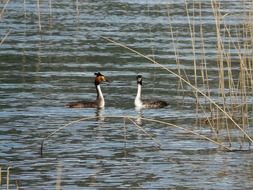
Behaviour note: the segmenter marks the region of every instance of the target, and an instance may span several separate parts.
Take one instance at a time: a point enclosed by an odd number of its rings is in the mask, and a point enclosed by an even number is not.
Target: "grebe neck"
[[[138,83],[137,86],[137,94],[135,100],[135,106],[137,107],[141,107],[142,106],[141,95],[141,89],[142,85]]]
[[[94,86],[96,86],[97,93],[97,97],[96,101],[98,102],[98,107],[102,108],[103,106],[104,108],[105,103],[101,88],[100,89],[100,85],[99,84]]]

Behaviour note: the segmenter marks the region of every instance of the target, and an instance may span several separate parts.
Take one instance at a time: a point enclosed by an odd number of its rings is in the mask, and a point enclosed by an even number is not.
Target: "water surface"
[[[160,0],[156,1],[143,0],[85,1],[52,1],[51,8],[49,1],[41,1],[39,5],[41,32],[39,26],[37,5],[34,1],[17,2],[9,2],[0,21],[0,31],[1,39],[10,31],[9,35],[1,46],[0,57],[0,125],[0,167],[4,171],[2,175],[5,182],[6,168],[12,166],[10,179],[11,189],[16,188],[16,182],[21,189],[54,189],[59,179],[62,189],[136,188],[145,189],[171,188],[176,189],[252,189],[252,151],[226,152],[214,144],[182,130],[152,122],[138,120],[139,117],[157,119],[168,122],[193,130],[209,137],[213,136],[212,131],[205,126],[196,125],[196,118],[205,116],[196,113],[195,99],[190,88],[185,87],[183,94],[178,86],[178,79],[173,75],[133,53],[101,38],[105,36],[128,45],[173,70],[177,71],[174,47],[178,50],[181,66],[190,75],[190,80],[194,81],[193,59],[200,64],[203,60],[200,34],[198,28],[202,25],[204,32],[206,63],[208,70],[214,99],[218,97],[216,57],[216,30],[210,1],[195,1],[194,7],[192,1],[188,4],[191,24],[196,27],[196,49],[193,54],[188,18],[185,9],[185,1]],[[99,70],[113,82],[101,85],[106,101],[106,106],[103,110],[89,109],[68,109],[63,106],[69,102],[82,99],[90,100],[95,98],[94,75]],[[135,78],[137,74],[143,74],[143,97],[148,98],[161,99],[171,103],[168,107],[161,109],[136,111],[133,104],[136,91],[136,83]],[[248,11],[240,7],[250,7],[249,1],[243,2],[234,0],[221,2],[221,14],[229,13],[224,19],[225,23],[238,27],[247,21],[243,15]],[[40,146],[41,140],[58,128],[83,117],[97,117],[92,119],[75,123],[63,129],[45,141],[43,158],[40,154]],[[154,140],[128,120],[120,116],[131,116],[148,134],[152,135]],[[232,58],[237,59],[236,50],[231,47]],[[237,70],[239,65],[235,62],[233,69]],[[174,40],[171,35],[170,23],[173,30]],[[5,3],[1,1],[0,7],[3,8]],[[2,189],[7,186],[3,181]],[[235,147],[240,148],[236,140]],[[202,17],[198,16],[201,9]]]

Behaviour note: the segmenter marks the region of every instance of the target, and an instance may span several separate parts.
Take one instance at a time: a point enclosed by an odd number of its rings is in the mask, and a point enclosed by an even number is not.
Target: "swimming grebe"
[[[65,106],[65,107],[72,108],[103,108],[105,104],[104,98],[100,87],[100,83],[105,81],[109,81],[99,72],[97,73],[93,73],[96,75],[95,80],[95,85],[97,93],[97,97],[95,101],[91,102],[82,101],[70,103]]]
[[[140,108],[162,108],[168,105],[168,103],[167,102],[158,100],[159,101],[143,100],[142,101],[141,96],[142,80],[142,75],[137,75],[137,85],[138,89],[137,90],[137,94],[135,99],[135,103],[134,101],[136,108],[142,109]]]

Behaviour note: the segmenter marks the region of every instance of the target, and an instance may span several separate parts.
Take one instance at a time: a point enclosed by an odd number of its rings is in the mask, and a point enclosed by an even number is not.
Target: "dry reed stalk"
[[[253,140],[245,130],[238,124],[236,122],[231,116],[228,112],[227,112],[213,100],[209,97],[203,92],[200,89],[193,85],[188,81],[174,72],[170,69],[161,64],[147,56],[121,43],[115,41],[107,37],[105,37],[101,36],[101,38],[105,39],[105,40],[123,48],[124,48],[142,57],[148,60],[152,63],[157,65],[161,68],[167,71],[175,76],[179,79],[180,79],[189,86],[195,91],[199,93],[203,96],[209,101],[231,121],[245,136],[250,142],[253,142]]]
[[[149,139],[152,139],[158,146],[159,148],[161,145],[159,141],[158,141],[150,134],[145,130],[144,129],[144,128],[139,125],[131,118],[127,117],[127,119],[133,123],[137,128],[143,132],[148,136],[151,138]]]
[[[62,164],[59,163],[57,166],[57,171],[56,184],[55,189],[57,190],[61,190],[62,189],[61,186],[62,170]]]
[[[242,114],[242,124],[245,129],[249,126],[249,118],[247,113],[249,112],[249,108],[248,101],[247,102],[248,96],[250,96],[251,95],[248,89],[249,89],[248,87],[250,86],[252,82],[252,78],[251,71],[249,70],[247,62],[248,58],[248,41],[245,41],[243,44],[243,49],[244,49],[242,58],[241,62],[245,64],[243,64],[244,68],[244,83],[244,88],[243,86],[244,93],[243,100],[242,100],[244,103],[242,109],[243,107]],[[243,38],[248,39],[248,35],[247,28],[244,23],[243,26]]]
[[[234,79],[232,69],[230,50],[231,50],[231,43],[233,39],[231,38],[230,27],[228,27],[225,25],[224,25],[227,35],[228,33],[229,42],[228,47],[228,51],[223,53],[225,53],[225,58],[227,65],[228,70],[227,73],[228,81],[228,85],[230,100],[230,104],[233,106],[230,106],[230,111],[232,114],[236,112],[235,106],[233,105],[238,105],[238,96],[236,87],[234,83]]]
[[[174,124],[158,120],[154,119],[142,118],[144,120],[153,122],[163,124],[169,126],[173,126],[171,127],[177,128],[192,134],[200,137],[204,139],[217,145],[222,147],[223,148],[228,151],[232,151],[232,149],[228,147],[223,144],[216,141],[204,135],[200,134],[196,132]]]
[[[205,116],[205,118],[204,123],[209,125],[209,126],[212,130],[212,131],[216,132],[214,133],[216,138],[217,139],[218,139],[218,135],[215,128],[213,117],[208,116],[208,113],[206,112],[206,108],[200,104],[199,105],[200,109]],[[201,126],[202,123],[200,119],[198,117],[198,122]]]
[[[213,11],[215,22],[216,29],[217,47],[217,52],[218,56],[217,58],[217,62],[219,77],[219,82],[220,94],[222,98],[223,102],[223,105],[225,105],[225,95],[224,90],[225,92],[224,72],[224,61],[223,56],[224,48],[221,35],[221,25],[222,17],[220,11],[220,2],[218,2],[215,0],[211,0],[212,11]]]
[[[152,36],[152,27],[150,24],[148,27],[148,33],[150,36],[150,41],[149,39],[150,45],[149,44],[151,51],[151,52],[149,56],[151,56],[153,60],[154,58],[154,60],[156,59],[155,54],[154,42],[154,38]],[[155,76],[156,71],[156,68],[154,68],[153,73],[152,79],[155,80],[156,74]],[[148,3],[147,6],[148,18],[150,15],[150,8]]]
[[[54,131],[44,138],[43,139],[41,143],[41,147],[40,151],[41,155],[42,156],[44,144],[45,140],[49,139],[49,138],[59,131],[63,129],[72,124],[77,123],[81,121],[87,120],[91,118],[81,118],[81,119],[73,121],[61,127]],[[97,118],[99,118],[98,116]]]
[[[9,35],[11,31],[10,29],[5,35],[3,39],[1,40],[0,45],[0,47]]]
[[[233,97],[233,101],[232,98],[231,99],[231,103],[232,107],[231,112],[232,114],[238,112],[238,107],[242,107],[241,106],[240,100],[240,96],[242,96],[238,93],[240,90],[240,78],[237,87],[234,83],[234,79],[231,68],[232,68],[231,61],[231,56],[229,51],[226,56],[228,58],[226,58],[229,70],[228,71],[229,84],[230,96],[231,97]],[[229,41],[229,48],[231,43],[236,50],[237,50],[239,59],[241,60],[242,59],[241,56],[240,51],[240,46],[237,47],[234,40],[233,39],[231,35],[230,28],[225,25],[225,29],[227,33],[230,40]],[[247,68],[246,71],[248,73]],[[239,40],[238,38],[237,42]],[[242,67],[242,62],[241,65]],[[248,75],[249,77],[249,74],[247,74]],[[239,105],[240,105],[240,106],[236,106]]]
[[[233,88],[234,90],[233,82],[232,67],[231,62],[231,58],[229,53],[230,51],[230,41],[229,39],[228,52],[226,52],[224,45],[225,44],[221,44],[222,50],[221,50],[223,55],[221,61],[225,63],[224,64],[226,63],[227,72],[226,72],[228,80],[228,86],[230,93],[230,97],[229,95],[231,105],[233,105],[234,102],[231,101],[231,98],[233,94]],[[223,122],[225,126],[227,135],[228,141],[230,145],[231,146],[232,146],[231,129],[230,131],[229,123],[227,118],[225,118],[220,122]],[[223,94],[223,106],[224,110],[227,110],[228,114],[229,112],[232,117],[233,115],[233,110],[228,106],[227,105],[226,101],[227,97],[224,91]],[[226,33],[224,33],[224,39],[226,39]],[[224,19],[226,15],[225,14],[222,18],[222,20]],[[224,72],[224,77],[225,77],[225,73]],[[226,81],[225,80],[224,78],[224,82]],[[224,86],[225,89],[225,82]],[[223,26],[226,27],[226,25]],[[233,106],[232,107],[233,109]]]
[[[220,89],[219,93],[222,98],[222,104],[223,110],[225,110],[232,117],[233,113],[233,109],[232,111],[229,107],[227,107],[226,99],[227,99],[225,91],[225,75],[224,68],[228,69],[227,74],[229,79],[230,99],[231,99],[233,91],[233,80],[232,73],[231,68],[232,70],[231,64],[231,60],[229,52],[227,53],[226,53],[223,41],[221,36],[221,23],[228,14],[221,16],[220,9],[220,3],[215,0],[211,2],[211,4],[214,16],[216,27],[217,48],[217,53],[218,57],[217,58],[217,62],[219,77],[219,89]],[[227,117],[223,119],[221,119],[221,122],[224,123],[226,130],[229,143],[231,144],[231,134],[229,125]],[[226,34],[225,32],[224,34],[225,35],[223,38],[226,39]],[[230,31],[229,29],[228,34],[230,37]],[[227,63],[226,68],[224,65],[224,63]],[[244,127],[241,128],[245,131]],[[226,25],[223,27],[226,28]],[[216,113],[219,114],[220,112]],[[232,94],[231,92],[232,89]]]
[[[185,2],[185,8],[187,16],[190,33],[192,46],[193,59],[194,67],[194,81],[195,81],[194,85],[197,87],[198,82],[197,77],[197,66],[196,59],[195,50],[196,52],[195,45],[195,33],[194,35],[195,31],[194,24],[195,23],[191,24],[191,21],[189,13],[188,4],[187,0],[183,1]],[[196,98],[198,102],[198,95],[196,92]],[[193,13],[194,14],[194,11],[193,9]],[[195,16],[193,15],[193,17]],[[194,8],[194,5],[193,6]]]
[[[230,144],[230,148],[232,144],[231,132],[229,128],[229,126],[227,118],[225,118],[225,123],[227,135],[229,144]]]
[[[23,3],[24,14],[24,18],[26,18],[26,0],[24,0]]]
[[[51,18],[52,15],[52,0],[49,0],[49,14]]]
[[[249,30],[251,42],[250,46],[251,45],[252,48],[253,46],[253,26],[252,22],[253,18],[253,11],[249,11],[249,17],[248,21],[249,25],[248,23],[249,27],[250,32]],[[252,1],[250,9],[253,10],[253,0]],[[251,62],[253,62],[253,56],[251,56]]]
[[[52,0],[49,0],[48,4],[49,10],[49,19],[48,17],[49,28],[52,28],[53,23],[52,22],[52,18],[53,20],[52,15]]]
[[[228,15],[228,13],[221,17],[219,12],[220,8],[220,3],[214,0],[212,4],[213,11],[216,23],[216,28],[218,45],[218,66],[220,73],[222,83],[226,73],[222,72],[224,67],[223,62],[227,64],[227,72],[226,72],[228,80],[229,97],[226,96],[222,89],[223,84],[220,82],[222,96],[224,100],[228,98],[230,99],[230,104],[229,108],[223,100],[223,109],[227,111],[231,116],[235,116],[240,120],[243,131],[249,126],[249,118],[247,114],[249,110],[247,101],[247,97],[252,94],[253,90],[252,88],[253,84],[252,75],[252,61],[253,55],[249,59],[247,56],[252,49],[252,45],[249,44],[247,40],[244,40],[242,44],[240,39],[249,39],[252,35],[249,30],[252,30],[244,22],[241,27],[235,27],[236,36],[237,40],[235,41],[231,34],[231,28],[224,23],[224,38],[227,38],[229,42],[227,51],[225,51],[225,46],[220,39],[221,39],[220,21],[224,19],[224,17]],[[238,82],[237,88],[234,83],[234,79],[232,71],[231,58],[231,54],[230,49],[232,44],[236,51],[239,59],[240,66]],[[228,121],[225,119],[227,130],[228,138],[229,136]],[[244,17],[248,16],[247,15],[246,10]],[[251,91],[248,91],[248,87],[250,87]],[[252,11],[251,10],[249,14],[252,15]],[[252,38],[250,42],[252,43]],[[239,140],[238,142],[243,142]],[[224,88],[225,90],[225,83]]]
[[[39,30],[41,33],[41,24],[40,11],[40,0],[37,0],[37,8],[38,20]]]
[[[242,126],[245,130],[249,123],[249,119],[247,115],[244,113],[248,113],[248,107],[247,100],[248,92],[246,87],[251,85],[252,83],[252,77],[251,72],[247,65],[247,43],[249,42],[244,42],[242,48],[240,43],[240,38],[238,30],[242,30],[237,28],[236,29],[237,41],[237,45],[236,46],[236,42],[233,41],[233,45],[236,50],[237,50],[240,63],[240,71],[238,81],[237,91],[238,93],[237,97],[238,101],[237,104],[241,106],[235,107],[238,109],[233,111],[235,112],[239,112],[241,117],[240,119],[242,124]],[[246,38],[247,34],[246,28],[244,25],[242,29],[243,33],[243,38]],[[232,39],[231,35],[227,27],[226,26],[226,30],[229,35],[230,38]]]
[[[249,13],[246,18],[248,18],[247,22],[247,26],[249,35],[250,42],[248,46],[250,47],[249,51],[252,51],[253,43],[253,26],[252,22],[253,16],[253,11],[249,11]],[[250,56],[248,59],[248,67],[250,71],[250,77],[251,75],[250,82],[250,89],[251,89],[250,93],[251,97],[253,93],[253,78],[252,80],[253,72],[253,56]],[[250,10],[253,10],[253,0],[252,0]],[[253,119],[251,116],[251,123],[253,123]],[[251,110],[253,110],[253,104],[251,107]]]
[[[237,40],[235,42],[233,37],[231,37],[230,27],[225,26],[225,31],[227,32],[229,39],[235,50],[237,50],[237,55],[239,59],[240,66],[238,82],[237,88],[235,88],[235,85],[229,86],[230,92],[233,91],[235,92],[230,94],[231,97],[236,97],[235,101],[231,101],[232,109],[231,113],[234,114],[238,113],[237,119],[240,120],[243,129],[246,130],[250,123],[250,119],[247,113],[249,112],[248,97],[252,95],[253,90],[252,69],[252,60],[253,56],[248,57],[251,53],[252,47],[251,30],[246,21],[241,27],[235,27],[236,36]],[[252,15],[252,11],[244,11],[243,18],[253,18],[249,16]],[[242,144],[244,140],[239,138],[238,142]],[[231,67],[231,58],[229,56],[229,61],[230,65],[227,67]],[[229,75],[230,80],[232,83],[232,75]],[[246,9],[245,5],[243,2],[243,9]],[[251,39],[251,40],[244,40],[245,39]],[[241,38],[243,41],[241,43]]]
[[[15,182],[16,184],[16,190],[19,190],[19,187],[17,179]]]
[[[150,38],[150,42],[151,46],[150,44],[151,52],[151,53],[152,59],[156,60],[155,59],[155,51],[153,43],[154,42],[153,38]],[[147,9],[148,14],[148,18],[150,15],[150,9],[149,4],[147,4],[147,7],[148,11]],[[152,31],[150,24],[148,28],[149,32],[149,35],[151,35]]]
[[[201,72],[202,80],[203,84],[207,84],[208,89],[207,90],[209,93],[208,73],[207,75],[206,59],[205,47],[204,34],[203,29],[202,12],[202,5],[201,0],[198,5],[199,9],[199,15],[200,29],[199,29],[201,44],[201,51],[202,51],[201,53],[202,57]]]
[[[192,20],[191,22],[191,17],[189,11],[188,3],[187,0],[185,0],[185,8],[187,16],[188,23],[191,39],[192,51],[193,57],[194,75],[194,86],[198,88],[199,84],[198,79],[198,72],[196,56],[196,38],[195,33],[196,35],[196,30],[195,25],[196,27],[195,20],[197,13],[195,13],[195,1],[192,2]],[[199,106],[200,104],[199,99],[199,95],[196,90],[196,92],[193,92],[195,96],[196,100],[196,125],[198,126],[199,121],[198,114],[200,113]],[[200,71],[200,73],[202,76],[203,81],[203,85],[205,86],[205,82],[204,73],[207,73],[203,71],[203,67]],[[201,19],[201,2],[199,2],[200,9],[198,18],[199,16]],[[199,32],[201,36],[201,32],[202,32],[202,37],[203,37],[203,32],[204,31],[200,31]],[[203,49],[204,47],[202,43],[202,51],[205,52]],[[204,39],[202,38],[202,42],[204,43]],[[202,56],[205,57],[205,55]],[[201,30],[201,28],[199,29]]]
[[[0,21],[2,19],[4,12],[6,8],[9,3],[10,0],[7,0],[3,8],[0,13]]]
[[[201,70],[202,82],[204,86],[204,89],[206,89],[206,92],[207,96],[211,98],[210,88],[209,83],[209,79],[207,65],[206,56],[205,45],[205,41],[203,28],[202,13],[202,4],[200,0],[199,5],[199,13],[200,25],[200,29],[199,34],[200,32],[201,48],[201,54],[202,58],[201,63]],[[209,119],[209,117],[207,117],[207,121],[208,121],[209,125],[213,130],[214,128],[214,126],[212,120]],[[209,103],[209,110],[211,111],[213,108],[213,106],[211,102],[207,102]],[[205,111],[202,107],[202,110],[205,114]],[[214,134],[217,135],[217,133]]]
[[[167,3],[167,12],[169,20],[169,31],[171,35],[171,38],[173,46],[174,53],[176,64],[178,75],[182,76],[181,68],[180,64],[179,53],[178,48],[176,47],[174,35],[174,31],[171,22],[172,24],[172,22],[169,10],[171,9],[169,7]],[[183,83],[179,78],[178,85],[178,89],[183,89]],[[183,71],[184,75],[187,79],[189,82],[189,78],[188,80],[187,75],[184,69]]]
[[[84,121],[94,119],[98,119],[102,116],[93,116],[95,117],[91,116],[93,117],[87,117],[83,118],[70,122],[63,126],[57,129],[44,138],[43,139],[41,143],[40,153],[42,157],[43,155],[44,142],[59,131],[75,123],[77,123],[81,121]],[[135,124],[137,128],[137,125],[139,129],[140,129],[146,134],[154,139],[152,136],[153,135],[148,134],[148,132],[144,131],[146,130],[144,129],[139,125],[135,122],[131,120],[131,118],[138,119],[136,120],[140,119],[138,118],[127,116],[106,116],[106,118],[125,118],[129,120]],[[160,147],[160,143],[159,142],[155,140],[155,141]]]
[[[80,15],[79,6],[79,2],[80,1],[76,0],[76,11],[78,18]]]
[[[193,20],[191,24],[191,21],[189,11],[188,4],[187,0],[184,0],[186,13],[187,14],[187,18],[190,32],[191,39],[192,51],[193,57],[194,75],[194,86],[197,87],[198,87],[197,69],[196,56],[195,51],[196,53],[195,44],[195,28],[194,19]],[[199,96],[197,92],[198,91],[193,91],[194,94],[196,99],[196,115],[198,115],[199,111]],[[194,17],[195,11],[194,6],[194,0],[193,3],[193,12],[192,10],[193,18],[195,18]],[[198,118],[196,118],[196,123],[198,123]]]
[[[8,167],[7,170],[6,183],[6,189],[9,190],[10,180],[10,171],[11,167]]]
[[[127,128],[126,123],[126,119],[124,116],[123,120],[124,132],[124,140],[125,146],[126,148],[127,140]]]
[[[196,132],[177,125],[167,122],[159,120],[147,118],[140,117],[140,118],[135,117],[131,116],[103,116],[106,118],[120,118],[127,119],[133,123],[139,129],[140,129],[159,145],[161,144],[153,138],[155,137],[148,133],[147,132],[144,128],[137,124],[134,120],[140,119],[142,120],[156,123],[161,124],[182,130],[190,134],[196,135],[197,136],[212,143],[217,145],[221,147],[225,150],[229,151],[233,151],[234,150],[230,148],[225,145],[221,142],[216,141],[206,136]],[[43,148],[45,140],[49,139],[51,137],[56,133],[61,130],[75,123],[77,123],[81,121],[91,120],[93,119],[97,119],[101,116],[93,116],[91,117],[86,117],[78,119],[68,123],[61,127],[60,127],[51,133],[46,137],[42,140],[41,147],[41,156],[43,156]],[[125,128],[125,122],[124,124],[124,130]]]
[[[202,81],[202,85],[203,85],[207,92],[209,92],[209,88],[206,84],[206,83],[208,84],[206,77],[207,77],[206,59],[205,56],[205,45],[203,33],[203,29],[202,17],[201,2],[200,2],[196,5],[199,9],[198,16],[200,24],[199,31],[198,31],[200,35],[201,45],[201,57],[200,72],[199,70],[201,77]],[[198,113],[198,111],[199,107],[206,116],[207,120],[208,118],[208,117],[204,108],[201,104],[201,103],[197,101],[198,106],[197,104],[196,106],[197,110],[196,112]],[[196,120],[197,125],[201,126],[201,121],[197,116],[197,122]],[[213,126],[210,125],[211,129]],[[195,34],[195,31],[194,32]],[[209,96],[210,98],[210,95]]]

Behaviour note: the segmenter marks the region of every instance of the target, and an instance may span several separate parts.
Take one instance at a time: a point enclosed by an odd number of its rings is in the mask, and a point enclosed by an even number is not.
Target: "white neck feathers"
[[[101,90],[100,85],[96,85],[97,93],[97,97],[98,107],[102,108],[103,106],[104,108],[105,103],[103,95]]]
[[[142,107],[141,94],[141,84],[138,84],[137,87],[138,87],[137,90],[137,94],[135,100],[135,106],[138,107]]]

